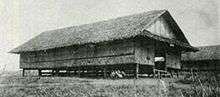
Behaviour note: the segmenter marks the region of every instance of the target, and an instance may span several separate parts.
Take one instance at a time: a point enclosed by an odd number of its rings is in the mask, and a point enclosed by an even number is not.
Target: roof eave
[[[9,51],[9,52],[6,53],[16,54],[20,54],[20,52]]]
[[[193,52],[199,51],[197,50],[199,49],[190,45],[191,44],[181,42],[177,40],[174,40],[166,38],[156,35],[155,35],[150,32],[146,30],[143,30],[141,34],[140,32],[140,35],[146,36],[152,39],[153,39],[165,42],[177,45],[181,47],[185,48],[185,51],[190,52],[194,51]]]

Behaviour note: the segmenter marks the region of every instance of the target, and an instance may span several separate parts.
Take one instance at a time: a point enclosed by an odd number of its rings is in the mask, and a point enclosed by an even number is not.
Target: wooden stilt
[[[177,70],[177,78],[179,78],[179,70]]]
[[[38,69],[38,75],[41,76],[42,76],[42,72],[41,69]]]
[[[78,74],[79,78],[81,74],[81,69],[82,68],[78,67]]]
[[[81,71],[82,69],[81,76],[82,76],[86,75],[84,74],[85,72],[85,68],[83,66],[82,68]]]
[[[107,69],[105,65],[103,68],[104,78],[107,78]]]
[[[54,71],[53,68],[51,72],[52,76],[54,75]]]
[[[55,76],[58,76],[59,74],[59,69],[56,69],[55,72]]]
[[[96,66],[95,68],[95,71],[96,77],[99,77],[99,70]]]
[[[172,79],[173,77],[173,70],[171,70],[170,72]]]
[[[161,79],[161,75],[159,71],[157,73],[159,74],[157,74],[159,79]]]
[[[136,66],[135,71],[135,78],[138,79],[139,69],[139,64],[136,64],[135,68]]]
[[[53,68],[52,73],[53,77],[55,74],[55,70]]]
[[[74,68],[74,75],[77,75],[77,70],[78,69]]]
[[[70,70],[68,68],[66,72],[68,77],[69,76],[72,74],[70,74]]]
[[[155,70],[155,66],[153,66],[153,77],[156,78],[156,74],[154,73],[156,73]]]
[[[22,72],[22,77],[26,76],[25,75],[25,69],[23,69]]]

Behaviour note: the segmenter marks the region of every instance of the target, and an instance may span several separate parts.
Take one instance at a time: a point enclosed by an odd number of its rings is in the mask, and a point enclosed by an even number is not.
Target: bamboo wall
[[[133,40],[122,40],[118,41],[95,44],[92,44],[80,46],[69,47],[51,50],[45,51],[26,53],[22,53],[20,57],[20,68],[51,68],[68,67],[86,65],[99,65],[118,64],[133,63],[135,62],[134,53],[134,44]]]
[[[154,41],[149,39],[142,38],[138,38],[140,39],[137,39],[135,46],[135,55],[136,63],[138,63],[144,65],[154,65],[154,61],[155,51]]]
[[[135,64],[137,63],[143,65],[151,65],[151,66],[155,65],[154,61],[155,53],[155,41],[153,40],[141,37],[139,38],[122,40],[118,40],[113,42],[105,42],[97,44],[91,44],[79,46],[75,46],[56,49],[44,51],[32,52],[26,53],[22,53],[20,57],[20,68],[34,68],[32,69],[41,68],[65,68],[77,66],[94,65],[109,65],[124,64],[128,64],[132,63]],[[180,53],[170,53],[166,55],[166,61],[167,67],[179,69],[180,67]]]
[[[172,51],[168,52],[170,51],[167,52],[165,58],[166,56],[165,60],[166,58],[165,65],[166,63],[166,67],[176,69],[180,69],[181,67],[181,53],[177,51],[175,52],[170,52]]]

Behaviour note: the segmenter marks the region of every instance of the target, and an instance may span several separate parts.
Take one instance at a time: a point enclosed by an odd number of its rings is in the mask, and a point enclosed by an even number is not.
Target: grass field
[[[130,79],[114,79],[116,80],[108,79],[99,79],[89,78],[67,77],[21,77],[19,72],[9,72],[0,75],[0,96],[3,97],[194,97],[192,93],[191,94],[192,88],[192,84],[182,84],[181,81],[177,81],[173,79],[162,79],[162,80],[150,78]],[[212,96],[203,96],[206,97],[214,97]],[[195,96],[198,97],[203,97],[201,96]]]

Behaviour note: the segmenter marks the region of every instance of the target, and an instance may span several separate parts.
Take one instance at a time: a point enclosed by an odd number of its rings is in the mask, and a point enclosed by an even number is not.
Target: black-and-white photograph
[[[220,97],[220,0],[0,0],[0,97]]]

